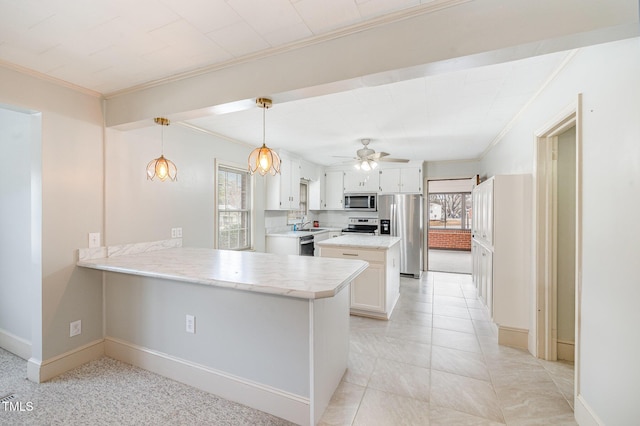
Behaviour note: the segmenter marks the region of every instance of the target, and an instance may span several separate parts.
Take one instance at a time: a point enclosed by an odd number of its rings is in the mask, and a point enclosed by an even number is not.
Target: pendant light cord
[[[265,105],[263,108],[263,147],[265,146],[266,142],[266,109],[267,109]]]

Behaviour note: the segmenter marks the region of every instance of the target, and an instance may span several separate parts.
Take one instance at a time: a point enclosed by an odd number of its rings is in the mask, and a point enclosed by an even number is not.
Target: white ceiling
[[[355,31],[359,28],[402,18],[410,13],[421,13],[444,0],[176,0],[0,0],[0,62],[28,70],[107,96],[167,78],[267,54],[287,46],[291,47],[346,30]],[[392,157],[431,161],[477,159],[571,54],[562,52],[512,62],[319,96],[278,104],[266,112],[267,145],[296,153],[312,161],[326,165],[340,162],[333,155],[352,156],[360,146],[359,139],[371,138],[370,148],[391,153]],[[186,123],[250,145],[260,145],[262,138],[262,109],[252,108],[190,120]]]

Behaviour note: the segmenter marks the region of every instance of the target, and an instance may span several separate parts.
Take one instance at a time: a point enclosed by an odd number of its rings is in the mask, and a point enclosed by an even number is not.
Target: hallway
[[[576,424],[573,418],[573,365],[536,359],[525,351],[498,345],[496,331],[476,297],[470,275],[429,272],[420,280],[402,277],[400,298],[390,322],[351,316],[351,340],[349,368],[322,419],[323,425],[432,425],[471,424],[475,425]]]

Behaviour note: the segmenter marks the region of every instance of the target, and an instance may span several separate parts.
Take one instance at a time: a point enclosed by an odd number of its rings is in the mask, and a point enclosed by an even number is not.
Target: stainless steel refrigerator
[[[423,244],[424,238],[423,197],[419,194],[387,194],[378,196],[379,235],[401,236],[400,249],[400,273],[404,275],[411,275],[415,278],[420,278],[423,268]]]

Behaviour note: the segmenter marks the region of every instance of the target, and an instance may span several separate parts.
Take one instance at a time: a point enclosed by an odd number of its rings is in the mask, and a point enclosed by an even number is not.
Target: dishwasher
[[[299,254],[303,256],[314,256],[314,236],[312,235],[305,236],[299,237]]]

